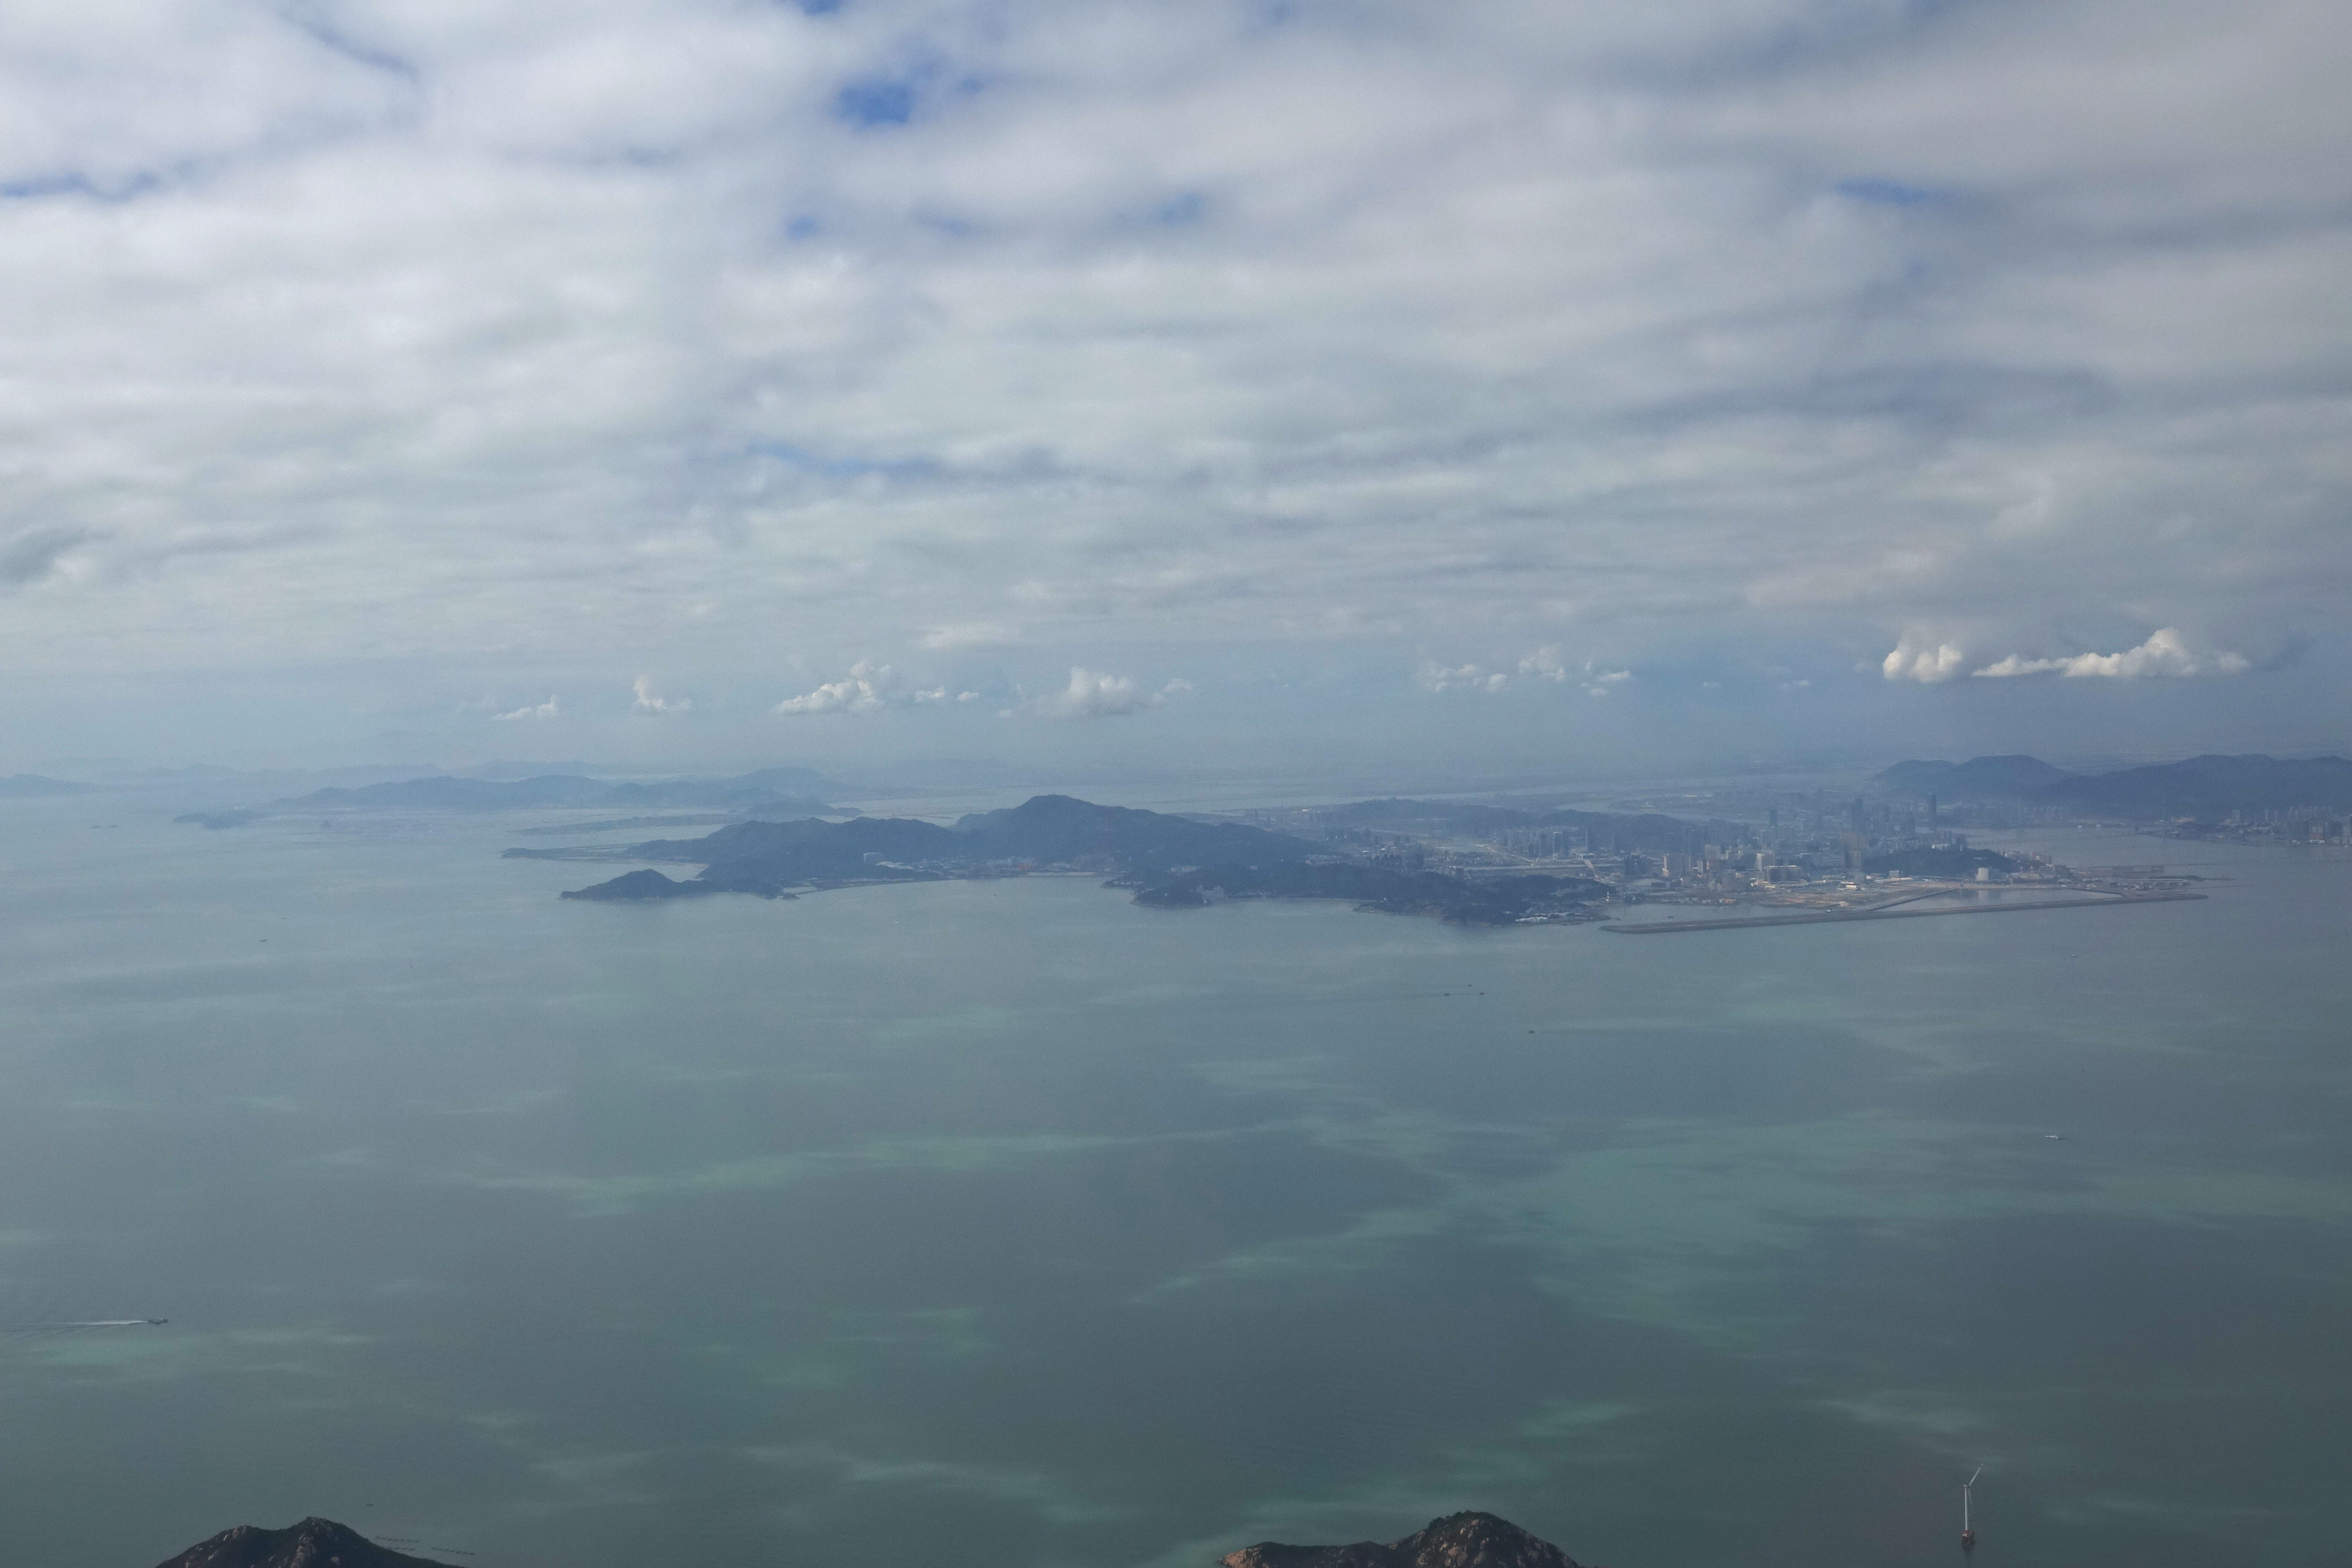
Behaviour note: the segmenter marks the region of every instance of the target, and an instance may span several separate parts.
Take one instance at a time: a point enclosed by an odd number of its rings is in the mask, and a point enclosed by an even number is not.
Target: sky
[[[650,766],[978,759],[1136,767],[1610,769],[1798,765],[2020,750],[2062,759],[2351,749],[2352,10],[2325,3],[2012,0],[24,0],[0,49],[0,767],[82,757],[286,763],[604,757]]]

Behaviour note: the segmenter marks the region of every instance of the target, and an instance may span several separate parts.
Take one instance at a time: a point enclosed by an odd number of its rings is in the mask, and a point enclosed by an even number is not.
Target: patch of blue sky
[[[289,6],[280,12],[285,20],[321,47],[367,68],[395,76],[415,86],[422,82],[422,73],[415,63],[392,52],[362,42],[333,26],[320,16]]]
[[[874,475],[896,478],[921,477],[936,472],[936,464],[927,459],[878,460],[843,457],[830,457],[781,442],[755,442],[743,448],[748,455],[765,458],[814,475],[836,479],[860,478]]]
[[[915,83],[902,79],[867,78],[846,84],[835,97],[835,115],[861,130],[905,124],[912,118],[919,100]]]
[[[1842,181],[1834,187],[1839,194],[1867,205],[1908,208],[1934,204],[1947,199],[1947,193],[1931,188],[1879,177],[1865,177]]]
[[[1154,210],[1153,216],[1160,223],[1171,226],[1188,225],[1200,221],[1205,214],[1207,204],[1203,194],[1188,190],[1162,203]]]
[[[971,217],[945,212],[925,211],[914,215],[914,220],[918,226],[928,232],[956,239],[970,238],[982,233],[982,226]]]
[[[795,241],[803,241],[814,238],[824,231],[822,222],[813,216],[803,214],[791,216],[782,226],[785,238]]]
[[[0,182],[0,200],[28,201],[64,195],[86,196],[103,202],[128,201],[161,185],[163,176],[142,171],[104,187],[80,172],[66,171]]]

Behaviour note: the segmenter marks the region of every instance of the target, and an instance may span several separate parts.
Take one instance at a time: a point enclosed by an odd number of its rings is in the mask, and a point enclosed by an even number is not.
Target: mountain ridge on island
[[[453,1565],[407,1554],[382,1546],[339,1522],[313,1516],[278,1531],[246,1524],[228,1529],[163,1562],[157,1568],[449,1568]]]
[[[884,880],[928,880],[994,869],[1010,870],[1045,866],[1131,875],[1186,865],[1301,861],[1320,850],[1308,841],[1259,828],[1086,802],[1066,795],[1039,795],[1012,809],[966,815],[950,827],[916,818],[859,817],[837,823],[814,819],[735,823],[697,839],[647,841],[611,854],[612,858],[700,864],[704,871],[684,886],[698,892],[737,891],[767,894],[794,887]],[[561,851],[508,850],[508,858],[567,858]],[[615,897],[591,888],[565,897]],[[679,896],[653,889],[651,897]]]
[[[1467,1510],[1434,1520],[1423,1529],[1391,1543],[1363,1542],[1339,1546],[1298,1546],[1269,1542],[1239,1550],[1221,1559],[1220,1568],[1580,1568],[1563,1550],[1493,1514]]]

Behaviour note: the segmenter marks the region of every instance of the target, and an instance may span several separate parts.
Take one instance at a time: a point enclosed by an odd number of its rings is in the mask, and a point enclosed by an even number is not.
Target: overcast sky
[[[1739,763],[2009,749],[2063,755],[2351,747],[2352,11],[2339,4],[1910,0],[30,0],[0,37],[0,646],[6,765],[90,753],[153,760],[1129,758],[1141,763]]]

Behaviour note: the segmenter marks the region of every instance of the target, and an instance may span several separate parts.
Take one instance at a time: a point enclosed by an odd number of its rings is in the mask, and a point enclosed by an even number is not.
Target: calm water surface
[[[1457,1507],[1490,1508],[1615,1568],[1953,1562],[1958,1481],[1981,1460],[1979,1564],[2337,1563],[2352,1409],[2352,864],[2340,853],[2059,838],[2078,864],[2158,860],[2220,877],[2207,903],[1627,940],[1582,927],[1470,931],[1314,904],[1148,911],[1084,879],[949,884],[626,909],[557,902],[600,868],[496,859],[512,828],[446,825],[358,837],[289,823],[207,834],[105,798],[0,806],[0,1318],[169,1316],[161,1331],[0,1343],[0,1557],[62,1568],[141,1568],[227,1524],[321,1513],[481,1568],[620,1568],[674,1562],[1197,1567],[1245,1541],[1391,1536]]]

